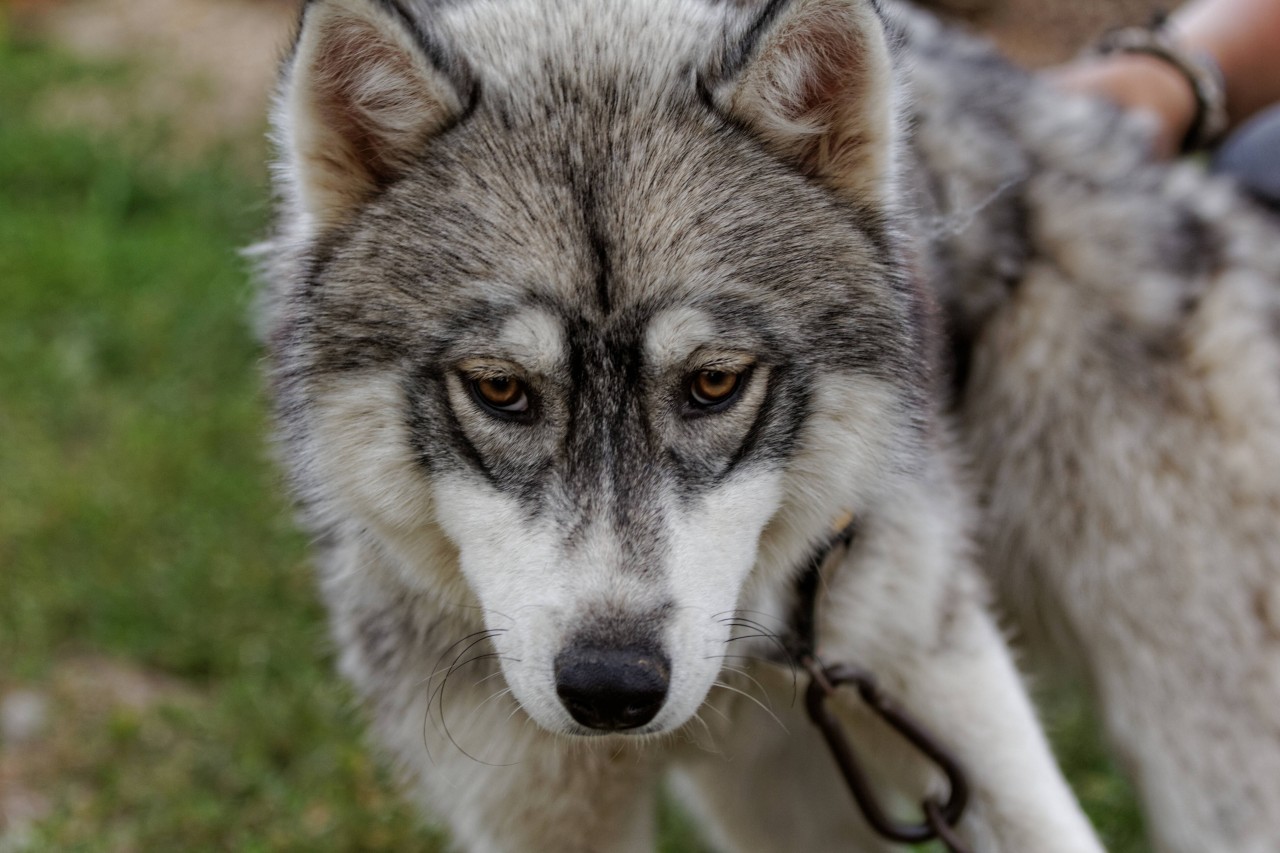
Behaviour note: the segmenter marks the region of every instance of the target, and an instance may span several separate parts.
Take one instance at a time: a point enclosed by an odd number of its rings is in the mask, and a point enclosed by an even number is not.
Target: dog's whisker
[[[740,640],[751,639],[767,639],[778,646],[782,646],[782,641],[772,634],[740,634],[735,637],[731,637],[725,640],[723,644],[736,643]]]
[[[443,709],[443,694],[449,678],[456,669],[481,660],[501,658],[497,653],[485,653],[461,662],[456,661],[447,669],[441,682],[432,693],[432,699],[440,698],[440,708]]]
[[[745,668],[726,664],[723,669],[733,672],[748,680],[758,688],[762,696],[766,697],[767,702],[768,692],[761,682],[752,676]]]
[[[439,702],[440,722],[445,734],[453,745],[466,757],[480,764],[492,767],[504,767],[513,766],[514,762],[502,763],[497,763],[486,761],[477,757],[463,747],[456,739],[448,726],[445,711],[446,696],[445,692],[450,678],[453,672],[458,667],[452,667],[441,682],[439,694]],[[489,653],[469,659],[458,666],[463,666],[480,660],[497,657],[496,654]]]
[[[455,648],[461,644],[474,639],[475,641],[462,650],[446,670],[439,669],[419,681],[415,686],[428,685],[439,674],[456,666],[459,659],[478,643],[504,632],[507,629],[485,629],[468,634],[450,644],[437,659],[436,666]],[[435,764],[434,757],[431,752],[427,728],[431,715],[432,705],[436,697],[434,690],[429,696],[424,712],[421,735],[424,749],[431,764]],[[443,706],[441,706],[441,717],[443,720]]]
[[[492,693],[482,701],[473,709],[473,713],[479,711],[490,702],[502,696],[510,694],[513,690],[509,687],[506,687]]]
[[[724,641],[725,644],[739,642],[739,640],[750,639],[778,639],[771,634],[740,634],[735,637],[731,637]]]
[[[789,734],[789,731],[780,718],[768,707],[757,698],[742,690],[717,679],[713,684],[713,688],[719,688],[724,689],[742,696],[756,705],[777,724],[784,733]]]
[[[724,660],[741,660],[774,666],[778,666],[781,662],[770,658],[757,655],[741,654],[722,654],[720,655],[708,655],[703,658],[707,660],[715,659]]]
[[[746,627],[758,633],[740,635],[727,639],[726,643],[741,639],[766,639],[776,646],[784,659],[794,668],[795,662],[785,643],[773,632],[768,630],[756,623],[749,621],[743,624],[737,620],[730,622],[724,622],[734,627]]]
[[[744,615],[747,611],[733,611],[725,615],[717,618],[717,621],[737,620],[746,622],[747,621],[757,624],[761,624],[756,620],[747,615]],[[786,627],[784,623],[783,627]]]
[[[766,618],[777,622],[784,630],[790,627],[789,621],[785,618],[775,614],[764,611],[744,608],[739,608],[732,611],[725,611],[731,614],[752,614]]]
[[[743,660],[763,664],[768,666],[785,668],[791,678],[791,698],[789,702],[789,707],[794,707],[798,699],[798,668],[789,654],[786,660],[782,660],[754,655],[726,655],[714,655],[704,656],[705,660],[717,659],[722,660]]]
[[[721,709],[713,704],[705,701],[701,707],[712,711],[718,715],[727,723],[731,723],[730,716]]]
[[[721,624],[741,626],[749,627],[764,632],[777,633],[758,621],[750,618],[738,615],[733,616],[715,620]]]
[[[471,633],[455,641],[445,648],[439,656],[435,664],[436,670],[417,683],[420,684],[428,683],[438,675],[447,670],[449,667],[440,667],[441,663],[449,653],[460,645],[474,639],[476,643],[492,638],[506,631],[508,629],[486,629]],[[460,652],[455,658],[455,662],[463,656],[475,643]]]
[[[426,678],[428,682],[443,673],[446,674],[455,666],[460,659],[468,653],[471,649],[493,638],[487,632],[479,636],[471,634],[475,639],[458,652],[453,661],[446,667],[441,667]],[[458,644],[454,644],[454,648]]]
[[[501,675],[502,674],[501,670],[495,670],[494,672],[479,679],[473,683],[473,687],[478,687],[485,682]]]
[[[474,647],[492,636],[496,632],[474,632],[461,640],[450,645],[450,649],[454,648],[460,643],[472,638],[476,638],[459,653],[448,667],[431,674],[422,683],[429,684],[432,679],[443,671],[444,678],[439,686],[429,695],[426,707],[426,712],[423,725],[423,732],[424,746],[427,742],[426,727],[426,721],[430,718],[432,705],[439,696],[440,700],[439,712],[442,724],[444,715],[443,700],[443,689],[449,675],[459,664],[459,660]],[[503,659],[495,653],[478,658],[492,657]],[[437,723],[437,732],[442,728]],[[430,758],[429,746],[428,753]]]
[[[431,765],[435,766],[434,758],[431,752],[428,735],[428,722],[430,718],[431,710],[431,703],[429,698],[424,712],[421,730],[421,738],[424,750]]]
[[[691,718],[691,720],[699,724],[705,733],[706,741],[705,747],[691,732],[685,734],[686,742],[692,744],[705,752],[713,754],[720,754],[721,751],[715,742],[715,738],[711,728],[701,715],[700,712],[695,712]]]
[[[725,625],[734,628],[743,628],[755,631],[771,636],[778,636],[775,632],[753,620],[737,618],[730,619],[718,620],[719,624]]]
[[[480,613],[485,615],[492,614],[514,623],[516,621],[514,617],[493,608],[484,607],[480,605],[455,602],[451,602],[447,605],[458,609],[479,611]],[[506,628],[492,630],[504,631],[509,630]]]
[[[772,643],[777,645],[785,650],[785,647],[780,637],[775,633],[766,629],[761,626],[752,623],[750,624],[735,624],[731,626],[753,632],[750,636],[768,639]]]

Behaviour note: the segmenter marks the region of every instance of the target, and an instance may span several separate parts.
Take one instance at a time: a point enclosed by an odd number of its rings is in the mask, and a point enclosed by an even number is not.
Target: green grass
[[[333,676],[301,537],[296,533],[265,449],[257,351],[247,330],[252,291],[237,251],[263,227],[265,188],[216,157],[191,169],[165,167],[153,128],[125,141],[44,128],[35,116],[53,88],[129,78],[121,69],[83,68],[32,45],[0,45],[0,437],[0,559],[5,579],[0,621],[0,684],[48,683],[60,662],[90,654],[124,661],[185,685],[184,701],[98,711],[57,704],[50,753],[58,768],[53,813],[36,831],[36,849],[277,850],[434,849],[434,842],[395,796],[363,747],[348,695]]]
[[[257,350],[247,329],[252,290],[237,248],[251,242],[265,220],[263,181],[216,155],[180,168],[162,156],[163,129],[141,128],[127,139],[44,126],[38,118],[43,100],[57,87],[113,84],[127,94],[130,69],[83,66],[35,45],[16,43],[0,31],[0,568],[0,689],[30,684],[54,696],[53,728],[40,743],[33,778],[48,783],[53,811],[33,830],[32,850],[437,850],[440,839],[419,825],[365,749],[349,695],[334,675],[305,552],[267,455]],[[1073,777],[1115,851],[1142,851],[1131,795],[1104,760],[1077,705],[1059,700],[1056,712]],[[93,703],[58,679],[68,661],[115,661],[157,680],[160,699],[139,704]],[[667,816],[664,850],[696,850],[677,817]]]

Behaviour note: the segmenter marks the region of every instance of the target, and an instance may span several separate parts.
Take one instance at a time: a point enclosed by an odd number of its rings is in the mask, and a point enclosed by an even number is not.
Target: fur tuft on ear
[[[728,47],[711,94],[717,108],[754,131],[773,152],[813,175],[854,202],[883,204],[891,193],[895,138],[895,74],[882,23],[872,0],[772,0],[758,18]]]
[[[452,79],[442,69],[438,54],[410,16],[391,0],[312,0],[305,8],[294,53],[287,66],[276,117],[277,137],[282,146],[289,178],[302,211],[321,227],[341,221],[374,192],[405,173],[428,139],[462,116],[475,86]]]

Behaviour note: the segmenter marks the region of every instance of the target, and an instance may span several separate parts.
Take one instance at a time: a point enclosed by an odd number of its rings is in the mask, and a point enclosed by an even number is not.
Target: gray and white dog
[[[380,742],[462,848],[485,851],[625,851],[653,849],[653,789],[671,777],[718,846],[739,851],[879,849],[792,699],[791,674],[762,660],[792,607],[797,573],[839,517],[857,518],[854,546],[823,582],[819,653],[864,666],[947,743],[968,769],[974,793],[960,832],[979,851],[1098,851],[1099,846],[1056,768],[994,619],[973,556],[982,553],[1017,613],[1040,614],[1090,674],[1170,850],[1261,850],[1279,834],[1280,597],[1275,526],[1280,499],[1280,294],[1264,285],[1280,264],[1274,236],[1224,190],[1189,170],[1172,174],[1141,167],[1141,134],[1096,107],[1053,100],[969,41],[905,10],[868,0],[442,0],[404,8],[389,0],[311,0],[284,74],[277,110],[279,228],[263,248],[273,386],[284,453],[300,501],[321,545],[321,576],[345,673],[368,703]],[[913,802],[945,785],[852,701],[841,711],[884,787]]]

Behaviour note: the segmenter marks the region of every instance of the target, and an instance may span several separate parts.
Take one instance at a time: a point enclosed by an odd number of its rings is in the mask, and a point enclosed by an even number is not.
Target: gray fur
[[[969,562],[970,514],[987,506],[977,531],[998,590],[1030,629],[1038,617],[1090,676],[1160,828],[1162,850],[1261,849],[1274,837],[1280,737],[1266,697],[1279,698],[1276,508],[1280,506],[1280,296],[1276,234],[1229,191],[1187,167],[1171,172],[1143,165],[1143,130],[1097,106],[1052,96],[969,40],[907,10],[846,0],[761,3],[485,0],[421,4],[408,17],[376,0],[313,0],[296,57],[286,64],[278,113],[280,223],[263,250],[272,381],[283,454],[308,523],[325,545],[320,568],[345,671],[368,701],[381,740],[422,798],[471,849],[643,850],[652,783],[674,764],[726,849],[776,849],[751,798],[834,803],[805,850],[867,837],[811,739],[796,735],[809,777],[774,777],[784,742],[735,694],[683,679],[682,661],[753,652],[751,622],[786,612],[794,570],[843,510],[861,517],[861,542],[829,584],[823,638],[830,653],[872,666],[975,765],[976,806],[963,831],[983,850],[1096,850],[1044,749]],[[675,710],[639,733],[583,740],[541,686],[557,644],[586,636],[607,644],[665,645],[674,662],[673,691],[725,718]],[[768,120],[776,102],[751,99],[752,71],[777,61],[791,30],[821,12],[862,28],[832,49],[874,50],[884,26],[893,62],[860,84],[866,97],[810,140]],[[327,61],[319,31],[338,20],[387,70],[366,114],[371,134],[348,158],[307,159],[306,68]],[[531,408],[517,420],[494,419],[468,390],[467,372],[493,360],[526,367]],[[712,356],[754,361],[733,406],[705,417],[683,401],[685,376]],[[752,546],[751,573],[694,627],[688,594],[704,559]],[[1210,666],[1226,692],[1257,693],[1257,704],[1234,708],[1235,734],[1211,730],[1197,687]],[[886,745],[889,780],[911,798],[938,782]],[[728,666],[719,677],[784,700],[769,666],[749,664],[755,687]],[[689,537],[703,524],[711,541],[738,514],[760,519],[714,548]],[[740,756],[737,771],[711,762],[684,741]],[[494,590],[523,587],[520,611],[492,606]],[[1223,636],[1211,645],[1183,642],[1177,622]],[[975,460],[976,484],[957,475],[960,448]],[[868,151],[824,142],[848,128]],[[462,496],[495,512],[488,532]],[[1186,805],[1200,788],[1217,793],[1199,813]],[[1246,358],[1239,381],[1220,353]],[[793,791],[753,790],[744,774]],[[387,100],[389,78],[412,107]],[[1224,750],[1231,760],[1201,760],[1198,750]]]
[[[938,28],[923,24],[912,39],[946,74],[922,60],[913,76],[920,110],[914,147],[924,163],[936,163],[919,189],[926,222],[937,223],[930,246],[931,273],[964,360],[955,410],[985,494],[984,551],[1002,598],[1050,662],[1071,664],[1084,673],[1098,697],[1108,733],[1142,793],[1153,843],[1160,851],[1273,850],[1280,835],[1280,640],[1270,605],[1280,588],[1280,228],[1226,185],[1188,163],[1166,168],[1144,163],[1143,128],[1094,104],[1066,101]],[[981,141],[982,151],[964,150],[964,140]],[[972,218],[965,209],[986,203]]]

